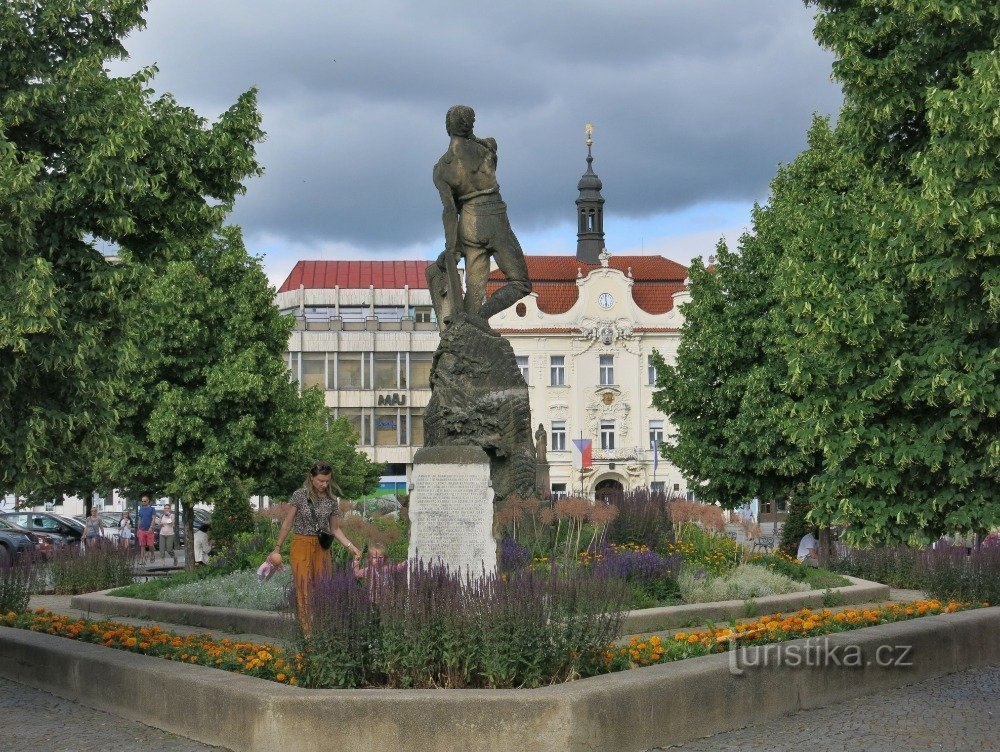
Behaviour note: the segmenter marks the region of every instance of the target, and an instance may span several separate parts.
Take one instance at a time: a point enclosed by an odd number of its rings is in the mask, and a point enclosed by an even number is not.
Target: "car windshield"
[[[51,515],[61,521],[78,530],[83,530],[83,524],[77,520],[69,517],[64,517],[60,515]]]
[[[8,530],[23,533],[28,533],[30,531],[6,518],[0,516],[0,529]]]

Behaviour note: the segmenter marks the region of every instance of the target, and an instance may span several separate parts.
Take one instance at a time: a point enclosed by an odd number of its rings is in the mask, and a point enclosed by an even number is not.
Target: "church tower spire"
[[[605,201],[601,194],[602,182],[593,169],[592,138],[593,128],[589,122],[585,128],[587,150],[587,169],[578,183],[579,196],[576,201],[578,217],[578,240],[576,257],[580,261],[590,264],[598,264],[599,255],[604,248],[603,213],[603,205]]]

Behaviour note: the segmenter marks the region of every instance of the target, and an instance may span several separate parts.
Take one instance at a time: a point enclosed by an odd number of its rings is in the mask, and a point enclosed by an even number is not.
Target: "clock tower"
[[[603,207],[605,200],[601,194],[602,182],[592,167],[593,159],[591,151],[592,145],[592,125],[588,123],[585,130],[588,153],[586,171],[578,182],[579,196],[576,201],[578,217],[578,241],[576,259],[588,264],[598,264],[599,255],[604,247],[603,214]]]

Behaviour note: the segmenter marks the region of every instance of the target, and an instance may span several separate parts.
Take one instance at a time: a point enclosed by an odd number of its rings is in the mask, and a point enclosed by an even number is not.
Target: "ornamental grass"
[[[606,651],[604,657],[605,666],[610,672],[724,652],[738,646],[762,645],[806,637],[826,635],[871,626],[908,620],[924,616],[948,613],[988,606],[986,602],[978,603],[951,601],[946,603],[933,599],[916,601],[909,603],[895,603],[873,609],[852,608],[834,612],[829,609],[818,611],[803,609],[790,614],[777,613],[721,628],[708,628],[674,633],[672,637],[664,638],[654,635],[647,637],[633,636],[627,644],[616,646]]]
[[[939,544],[937,548],[916,549],[903,546],[848,550],[833,565],[834,570],[850,575],[887,584],[894,587],[922,590],[938,599],[977,600],[1000,602],[1000,545],[984,545],[969,552],[963,547]]]
[[[139,627],[112,621],[94,621],[57,614],[42,608],[20,612],[10,611],[0,617],[0,625],[59,636],[173,661],[210,667],[293,685],[298,684],[296,659],[273,645],[218,638],[205,634],[178,635],[155,626]]]
[[[624,580],[592,574],[578,567],[565,572],[555,567],[543,572],[528,570],[467,578],[448,571],[444,567],[416,565],[359,583],[352,573],[338,572],[315,587],[298,648],[303,657],[302,686],[347,687],[378,686],[428,688],[490,688],[535,687],[601,672],[600,657],[619,631],[629,590]]]

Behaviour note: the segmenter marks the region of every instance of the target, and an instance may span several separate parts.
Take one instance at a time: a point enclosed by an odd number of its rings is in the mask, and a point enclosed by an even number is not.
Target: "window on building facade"
[[[653,363],[653,358],[652,354],[647,355],[647,381],[648,385],[656,385],[656,370]]]
[[[299,382],[300,362],[301,360],[299,352],[289,352],[287,355],[286,360],[289,370],[289,380],[293,382]]]
[[[350,390],[365,389],[367,380],[364,376],[367,370],[363,363],[363,353],[357,352],[339,352],[337,356],[337,389],[342,390]]]
[[[651,484],[651,491],[655,493],[665,493],[665,481],[653,481]]]
[[[422,446],[424,442],[423,417],[423,409],[411,409],[409,414],[410,432],[410,438],[409,442],[411,446]]]
[[[649,420],[649,439],[651,447],[656,447],[658,451],[659,444],[663,442],[663,436],[664,424],[663,420]]]
[[[614,376],[614,355],[599,355],[599,385],[612,385],[615,383]]]
[[[551,494],[554,499],[559,499],[565,497],[567,494],[567,483],[551,483]]]
[[[302,363],[302,378],[300,383],[303,388],[318,386],[325,389],[326,385],[325,371],[326,365],[326,353],[308,352],[301,353]]]
[[[550,425],[551,443],[551,451],[565,451],[566,447],[566,421],[552,421]]]
[[[426,389],[430,388],[430,383],[429,379],[433,357],[433,353],[429,352],[413,352],[409,353],[410,371],[410,388],[415,389]]]
[[[530,385],[529,374],[529,356],[516,356],[517,365],[520,370],[526,384]]]
[[[400,353],[394,352],[374,352],[374,374],[375,388],[384,390],[399,389],[399,357]]]
[[[400,436],[400,417],[398,408],[375,408],[375,423],[374,442],[376,446],[399,446],[402,442]]]
[[[550,385],[555,386],[565,386],[565,356],[561,355],[552,355],[550,358]]]
[[[337,412],[338,417],[346,418],[357,433],[359,438],[358,445],[371,445],[373,440],[372,426],[371,421],[371,408],[340,408]]]
[[[398,307],[394,306],[390,307],[377,307],[374,308],[375,317],[378,321],[393,322],[397,322],[402,320],[405,310],[403,307]]]
[[[370,314],[370,308],[367,306],[348,306],[340,305],[339,310],[341,320],[347,322],[364,322]]]
[[[615,450],[615,425],[614,421],[601,421],[600,426],[600,432],[601,446],[602,450]]]
[[[432,310],[431,306],[417,306],[413,308],[413,317],[416,323],[432,323]]]

